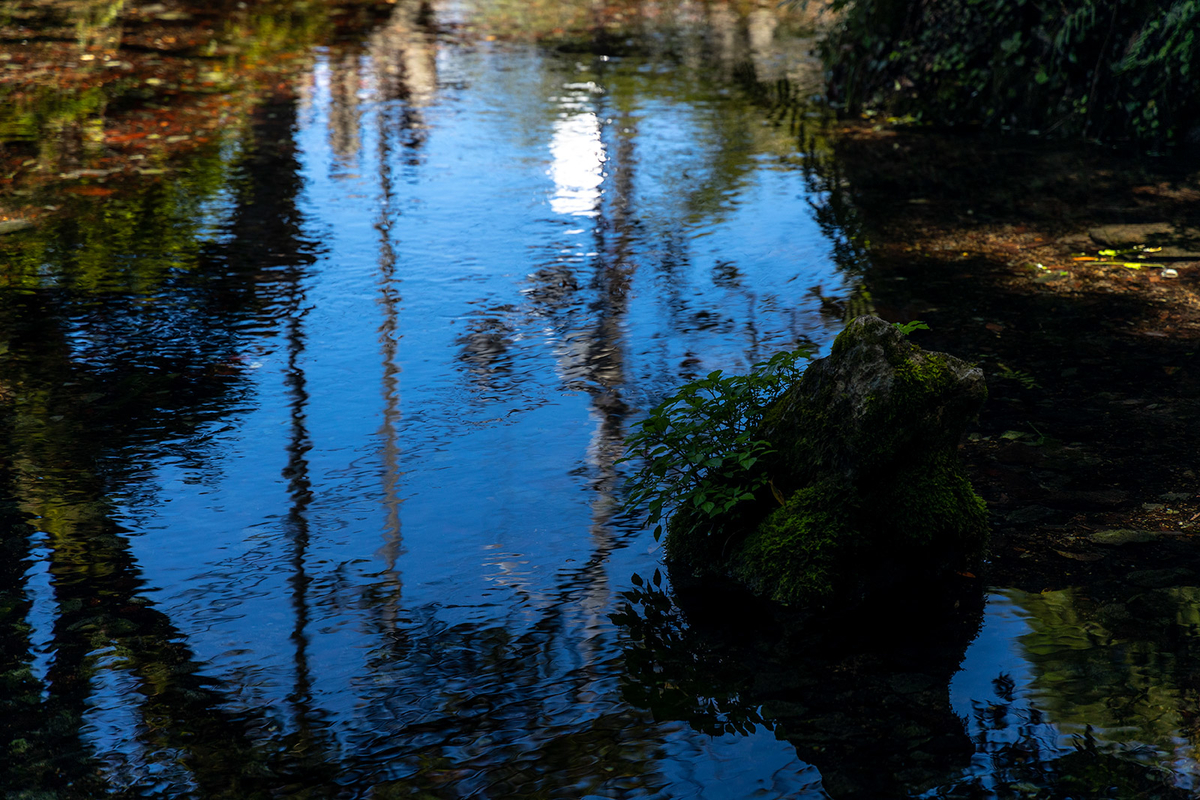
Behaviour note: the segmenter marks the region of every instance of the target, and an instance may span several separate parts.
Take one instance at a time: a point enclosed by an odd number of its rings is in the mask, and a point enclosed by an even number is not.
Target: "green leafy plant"
[[[924,322],[920,320],[913,320],[906,323],[893,323],[896,328],[898,328],[903,335],[907,336],[917,330],[930,330],[930,327]]]
[[[1200,118],[1200,84],[1194,77],[1200,66],[1200,0],[1109,0],[1063,0],[1053,4],[1016,0],[828,0],[839,19],[821,47],[831,72],[830,99],[851,113],[868,112],[911,117],[931,124],[977,126],[1041,135],[1072,136],[1111,141],[1134,140],[1153,148],[1173,144],[1193,135]]]
[[[683,510],[701,520],[710,520],[727,513],[771,483],[762,460],[773,451],[769,442],[758,437],[765,410],[798,379],[812,354],[804,349],[795,349],[754,365],[747,375],[726,375],[719,370],[684,385],[652,409],[627,440],[628,455],[622,461],[640,460],[641,466],[630,478],[626,508],[633,511],[645,507],[657,540],[673,515]]]

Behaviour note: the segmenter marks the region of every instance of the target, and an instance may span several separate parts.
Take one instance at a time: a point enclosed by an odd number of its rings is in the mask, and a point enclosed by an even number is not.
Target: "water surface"
[[[1005,592],[945,630],[921,622],[872,651],[793,652],[766,633],[751,641],[693,629],[655,578],[662,554],[638,518],[622,513],[623,439],[646,410],[681,382],[712,370],[741,370],[785,348],[827,348],[863,267],[846,204],[820,144],[763,101],[744,76],[783,77],[797,46],[759,16],[692,7],[672,33],[624,47],[558,50],[451,35],[404,5],[359,48],[319,50],[293,93],[276,97],[165,181],[8,236],[0,324],[0,389],[10,405],[3,610],[7,789],[66,797],[115,796],[634,797],[852,797],[880,791],[1002,797],[1025,777],[991,757],[1017,740],[1041,742],[1034,765],[1076,753],[1079,736],[1136,746],[1132,762],[1194,773],[1184,718],[1137,729],[1082,711],[1029,641],[1039,599]],[[1000,698],[1037,711],[1018,736],[986,713]]]

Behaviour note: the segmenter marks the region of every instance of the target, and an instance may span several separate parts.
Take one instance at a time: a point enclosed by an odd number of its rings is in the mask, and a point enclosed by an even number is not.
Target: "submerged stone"
[[[950,355],[921,350],[892,325],[874,317],[858,317],[836,339],[830,355],[813,363],[798,382],[768,409],[760,435],[775,449],[767,464],[772,491],[734,509],[724,518],[711,522],[685,513],[672,518],[665,543],[668,560],[699,575],[721,575],[784,605],[855,604],[901,587],[915,588],[954,573],[977,569],[989,534],[984,503],[973,490],[957,459],[957,444],[987,396],[982,370]]]

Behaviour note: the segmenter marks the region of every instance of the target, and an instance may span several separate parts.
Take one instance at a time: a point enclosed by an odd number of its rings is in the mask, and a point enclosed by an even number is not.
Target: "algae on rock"
[[[665,546],[668,561],[697,575],[723,575],[762,595],[789,606],[858,602],[904,585],[911,586],[977,567],[985,548],[988,531],[985,505],[973,490],[957,459],[957,443],[987,397],[982,371],[953,356],[921,350],[891,324],[866,316],[854,319],[837,338],[828,357],[813,362],[799,380],[766,410],[760,433],[774,451],[763,460],[772,488],[717,519],[682,510],[668,524]]]

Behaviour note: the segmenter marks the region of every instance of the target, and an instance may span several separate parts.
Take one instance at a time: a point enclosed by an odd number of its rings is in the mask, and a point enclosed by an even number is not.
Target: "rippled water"
[[[840,325],[824,308],[846,299],[857,282],[842,216],[812,166],[819,153],[735,80],[737,64],[755,57],[761,73],[783,53],[740,22],[741,49],[719,50],[712,19],[675,39],[610,56],[439,37],[400,12],[357,53],[320,53],[296,100],[276,100],[170,188],[123,206],[139,222],[102,265],[87,261],[90,231],[66,218],[9,266],[3,300],[0,384],[14,399],[4,621],[11,788],[73,796],[300,796],[451,797],[841,797],[899,790],[949,796],[970,782],[994,792],[1014,781],[994,757],[1015,742],[1040,742],[1039,764],[1068,756],[1087,729],[1064,711],[1043,651],[1028,644],[1040,599],[1005,592],[951,631],[915,629],[875,654],[817,653],[696,633],[652,578],[662,558],[650,533],[621,512],[623,439],[640,414],[681,381],[714,369],[737,370],[799,343],[825,348]],[[1110,741],[1141,741],[1146,764],[1186,739],[1186,719],[1122,734],[1117,721],[1094,723]],[[991,711],[1002,703],[1038,718],[1016,732]],[[1189,753],[1174,753],[1179,773],[1193,771]]]

